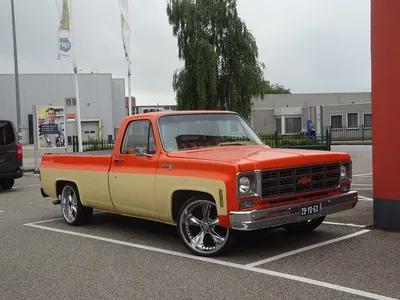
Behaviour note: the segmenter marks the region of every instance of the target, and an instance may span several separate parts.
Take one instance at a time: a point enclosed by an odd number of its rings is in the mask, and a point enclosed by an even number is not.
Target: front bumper
[[[230,213],[230,222],[232,229],[246,231],[277,227],[292,223],[296,223],[308,220],[354,208],[358,201],[358,191],[352,191],[347,193],[316,199],[309,201],[275,207],[271,207],[246,211],[235,211]],[[319,204],[319,212],[317,213],[305,216],[301,216],[300,213],[301,207],[316,204]]]

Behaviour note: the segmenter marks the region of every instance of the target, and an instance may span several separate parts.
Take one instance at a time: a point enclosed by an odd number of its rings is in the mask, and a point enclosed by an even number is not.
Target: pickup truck
[[[349,154],[327,151],[271,148],[262,141],[258,135],[239,114],[227,111],[175,111],[171,112],[154,112],[124,117],[122,121],[113,150],[59,154],[44,154],[40,166],[41,194],[45,197],[54,198],[53,203],[60,204],[63,217],[68,225],[82,225],[89,222],[95,208],[102,211],[175,225],[183,244],[197,256],[216,256],[233,246],[234,235],[240,231],[247,231],[281,227],[291,232],[309,232],[321,225],[327,215],[354,208],[358,201],[358,193],[351,190],[352,172],[352,162]]]

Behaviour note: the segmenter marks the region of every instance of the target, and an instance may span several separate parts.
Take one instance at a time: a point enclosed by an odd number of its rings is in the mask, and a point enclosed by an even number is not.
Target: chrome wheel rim
[[[65,186],[62,191],[61,198],[61,207],[63,215],[65,219],[68,223],[72,223],[76,220],[78,207],[76,195],[73,189],[69,186]]]
[[[220,226],[215,204],[206,200],[198,200],[193,202],[186,207],[181,215],[180,222],[180,229],[185,243],[194,251],[201,254],[212,254],[221,250],[227,242],[229,235],[229,229]]]

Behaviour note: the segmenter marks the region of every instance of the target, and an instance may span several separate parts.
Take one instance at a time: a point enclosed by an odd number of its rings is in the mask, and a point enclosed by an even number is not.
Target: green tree
[[[265,91],[264,89],[265,94],[289,94],[291,93],[290,89],[287,89],[283,86],[279,84],[275,84],[271,85],[267,84],[265,86]]]
[[[236,111],[245,117],[249,116],[254,97],[264,97],[266,90],[263,75],[264,64],[258,62],[258,49],[255,39],[237,14],[237,0],[167,0],[167,12],[169,23],[172,27],[174,35],[177,39],[179,59],[185,61],[182,69],[176,70],[173,76],[173,87],[176,94],[177,105],[178,109],[215,109]]]

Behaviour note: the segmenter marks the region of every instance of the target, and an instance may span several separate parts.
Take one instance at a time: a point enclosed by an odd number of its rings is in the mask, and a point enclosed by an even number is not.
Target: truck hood
[[[241,171],[253,170],[271,168],[277,168],[300,165],[343,161],[350,160],[350,156],[345,153],[327,151],[313,150],[307,150],[283,148],[272,148],[265,145],[259,146],[238,146],[215,148],[206,148],[187,151],[168,153],[169,157],[212,161],[237,164]]]

